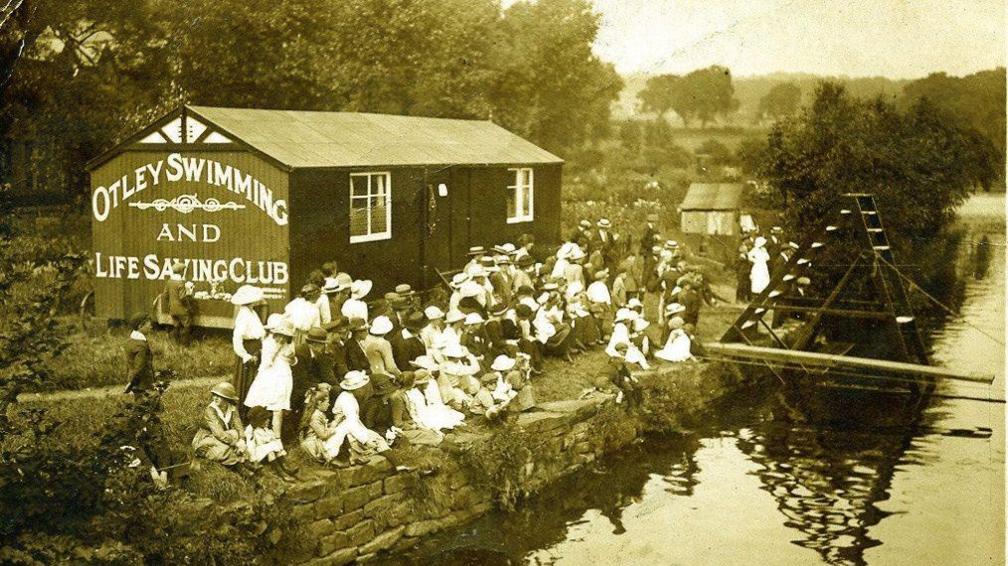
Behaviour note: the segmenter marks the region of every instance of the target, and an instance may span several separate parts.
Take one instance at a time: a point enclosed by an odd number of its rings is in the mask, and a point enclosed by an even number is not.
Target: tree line
[[[0,179],[28,188],[79,191],[86,185],[85,163],[137,128],[183,103],[222,106],[373,112],[456,118],[489,119],[559,154],[609,133],[609,106],[623,86],[612,65],[599,60],[590,50],[600,23],[588,0],[542,0],[516,3],[503,10],[498,0],[292,0],[281,3],[258,0],[71,0],[63,2],[23,0],[0,34],[0,93]]]

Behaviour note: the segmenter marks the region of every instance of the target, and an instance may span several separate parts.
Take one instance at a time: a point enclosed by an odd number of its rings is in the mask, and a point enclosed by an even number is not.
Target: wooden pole
[[[960,372],[946,368],[886,360],[812,352],[730,343],[711,342],[704,344],[704,348],[713,353],[745,359],[751,359],[763,362],[775,362],[797,364],[805,366],[865,369],[887,374],[915,375],[978,383],[990,384],[994,379],[993,374],[983,374],[976,372]]]

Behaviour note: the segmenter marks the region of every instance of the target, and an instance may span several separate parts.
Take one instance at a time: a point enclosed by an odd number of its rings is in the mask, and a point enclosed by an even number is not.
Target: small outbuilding
[[[462,267],[469,247],[515,241],[521,233],[532,233],[541,243],[559,242],[562,159],[488,121],[338,112],[320,112],[185,106],[160,119],[90,163],[97,316],[124,320],[136,312],[148,312],[176,260],[185,262],[185,277],[202,299],[197,325],[230,327],[232,309],[222,297],[248,282],[265,288],[274,311],[295,295],[310,272],[330,260],[355,277],[373,279],[376,296],[401,282],[425,289],[439,282],[437,273]]]
[[[734,253],[734,239],[740,235],[740,209],[745,185],[741,183],[692,183],[688,188],[685,198],[679,207],[681,232],[694,236],[687,241],[693,240],[705,247],[712,239],[720,244],[716,250],[709,250],[711,255],[724,256],[722,247]]]

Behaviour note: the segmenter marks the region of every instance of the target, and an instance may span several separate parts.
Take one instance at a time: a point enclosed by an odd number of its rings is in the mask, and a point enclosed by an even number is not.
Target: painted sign
[[[278,225],[286,225],[288,221],[287,200],[274,198],[274,192],[258,179],[234,167],[215,160],[202,157],[185,157],[178,153],[171,153],[164,159],[143,164],[109,184],[96,187],[92,194],[92,207],[93,217],[100,222],[104,222],[112,211],[122,203],[151,187],[156,187],[162,183],[175,183],[179,182],[196,183],[222,188],[245,197],[247,201],[264,212]],[[235,209],[238,205],[234,202],[223,206],[217,199],[210,199],[205,203],[197,201],[194,195],[183,195],[173,200],[159,199],[146,203],[129,203],[145,210],[150,208],[160,212],[170,208],[188,213],[197,208],[216,211],[225,208]]]
[[[288,261],[288,182],[286,174],[254,154],[240,151],[197,151],[187,152],[127,151],[92,171],[93,254],[97,310],[105,317],[126,318],[150,308],[151,301],[163,291],[164,281],[171,276],[171,266],[180,260],[184,265],[183,279],[195,284],[197,296],[213,289],[229,294],[245,283],[267,289],[269,298],[284,300],[290,280]]]

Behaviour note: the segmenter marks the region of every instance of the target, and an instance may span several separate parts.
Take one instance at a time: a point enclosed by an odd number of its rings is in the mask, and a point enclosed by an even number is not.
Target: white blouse
[[[246,350],[243,344],[243,340],[262,340],[265,336],[265,330],[261,321],[254,311],[246,306],[240,306],[235,317],[233,331],[232,342],[234,353],[244,362],[248,362],[252,357]]]

